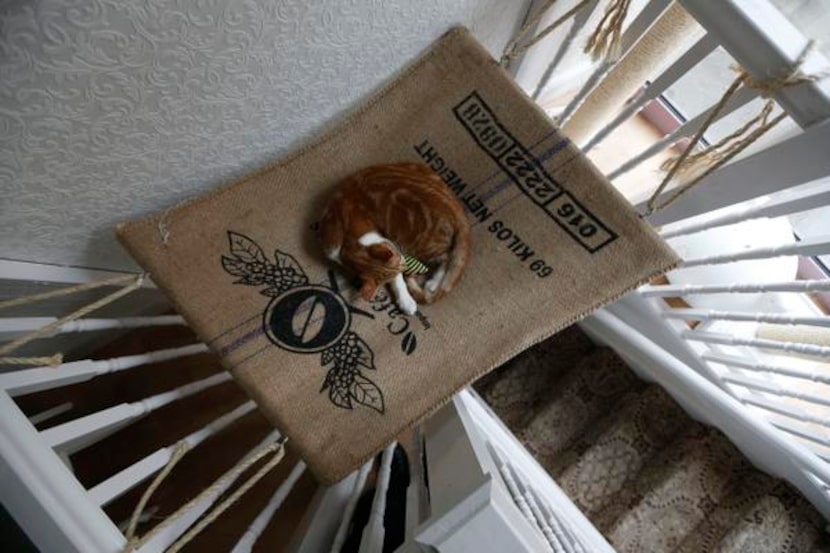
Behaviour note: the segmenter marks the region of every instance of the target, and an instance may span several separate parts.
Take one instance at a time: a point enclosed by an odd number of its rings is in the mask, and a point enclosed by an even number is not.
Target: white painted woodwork
[[[681,335],[688,340],[734,346],[749,346],[774,350],[779,350],[791,353],[824,357],[830,357],[830,346],[825,346],[796,342],[789,342],[758,338],[750,338],[717,332],[698,330],[684,330]]]
[[[614,348],[643,377],[660,385],[695,418],[720,429],[755,465],[769,473],[787,480],[799,489],[825,517],[830,518],[830,498],[816,486],[810,474],[830,484],[830,466],[804,446],[785,435],[767,421],[751,412],[738,400],[700,375],[637,331],[632,326],[604,310],[601,310],[579,323],[593,338]]]
[[[740,293],[787,292],[796,292],[805,293],[830,291],[830,280],[800,280],[794,281],[757,284],[743,284],[739,283],[724,285],[714,285],[702,284],[692,285],[688,284],[678,285],[647,285],[638,289],[638,293],[645,297],[678,297],[701,294]]]
[[[386,498],[390,483],[391,467],[397,442],[394,442],[384,449],[381,460],[375,487],[375,491],[370,511],[369,519],[362,532],[359,553],[382,553],[385,534],[384,519],[386,508]]]
[[[7,280],[18,280],[23,281],[72,285],[81,284],[108,279],[122,275],[135,274],[130,272],[122,271],[99,270],[80,267],[73,267],[57,265],[0,259],[0,278]],[[145,288],[156,288],[150,278],[145,278],[141,285]]]
[[[62,364],[59,368],[49,367],[43,367],[21,370],[9,373],[0,374],[0,388],[13,396],[22,395],[59,387],[86,381],[100,375],[129,369],[140,366],[208,352],[208,347],[202,343],[156,351],[104,360],[84,360]]]
[[[721,376],[724,381],[744,387],[748,389],[765,392],[785,397],[793,398],[807,402],[821,405],[830,406],[830,397],[824,397],[820,395],[803,392],[791,389],[776,382],[768,380],[763,380],[738,374],[726,373]]]
[[[808,210],[813,209],[819,206],[830,205],[830,181],[816,186],[811,186],[804,190],[780,192],[773,197],[762,198],[755,202],[749,202],[730,209],[724,209],[722,214],[711,217],[698,217],[664,226],[658,233],[665,239],[690,234],[713,228],[758,218],[773,218]]]
[[[716,3],[709,0],[678,0],[709,32],[717,36],[721,44],[743,68],[759,78],[779,77],[788,75],[810,41],[770,2],[758,0],[720,0]],[[776,100],[801,127],[807,127],[830,118],[830,82],[825,78],[793,87],[784,88],[775,94]],[[800,67],[804,74],[824,74],[830,67],[830,63],[817,49],[813,49]]]
[[[306,467],[305,463],[301,461],[294,466],[292,470],[283,482],[281,482],[277,489],[265,507],[254,520],[234,547],[231,553],[250,553],[253,547],[271,520],[282,504],[291,492],[296,483],[305,471]]]
[[[728,263],[746,260],[763,259],[774,257],[794,255],[807,256],[818,256],[830,253],[830,235],[811,237],[791,244],[751,249],[729,254],[709,256],[691,259],[684,259],[681,267],[685,268],[703,265],[708,265]]]
[[[137,549],[135,553],[162,553],[188,530],[190,526],[200,518],[236,480],[228,477],[231,469],[211,485],[205,494],[183,511],[176,519],[153,534],[144,545]],[[256,454],[260,449],[269,445],[280,439],[280,432],[272,431],[264,439],[241,458],[239,462],[243,462]]]
[[[344,509],[351,495],[358,471],[354,471],[350,474],[335,484],[326,487],[322,486],[316,491],[287,548],[288,553],[318,553],[330,550],[332,544],[343,514]]]
[[[170,460],[177,448],[178,442],[161,448],[89,489],[89,494],[96,503],[103,506],[119,497],[164,467]],[[195,448],[206,439],[218,433],[240,418],[256,409],[255,403],[248,401],[216,419],[182,439],[189,449]]]
[[[106,319],[78,319],[59,326],[50,336],[66,333],[84,332],[117,329],[121,330],[159,326],[184,325],[185,321],[182,317],[175,315],[167,315],[165,316],[129,317]],[[24,334],[38,330],[43,327],[56,321],[58,317],[30,317],[28,318],[0,318],[0,339],[9,340]]]
[[[374,458],[365,463],[356,473],[353,487],[347,501],[344,506],[338,527],[333,539],[330,549],[331,553],[339,553],[347,537],[348,531],[354,511],[362,493],[369,474],[374,464]]]
[[[74,406],[72,402],[65,402],[56,406],[31,416],[28,418],[32,425],[37,425],[57,416],[65,413],[71,410]]]
[[[715,37],[707,33],[694,44],[673,63],[657,77],[632,101],[628,104],[608,123],[589,140],[582,148],[583,153],[586,153],[599,143],[624,122],[638,113],[650,102],[656,99],[687,72],[717,48],[718,43]]]
[[[616,169],[610,172],[607,176],[609,180],[613,180],[635,168],[644,161],[673,145],[682,139],[690,137],[699,130],[715,106],[714,103],[709,109],[690,119],[674,131],[657,141],[637,155],[622,164]],[[757,93],[751,89],[742,88],[735,93],[716,117],[714,121],[718,121],[746,104],[757,97]]]
[[[198,393],[208,388],[231,380],[231,373],[221,372],[207,378],[184,385],[169,391],[152,396],[136,402],[120,404],[112,407],[48,429],[41,433],[42,438],[51,448],[59,448],[69,453],[79,450],[109,435],[132,421],[172,402]]]
[[[772,424],[788,433],[797,436],[803,440],[825,447],[830,447],[830,433],[826,434],[817,434],[815,430],[811,428],[806,428],[798,424],[791,421],[779,420],[772,420]]]
[[[804,410],[804,409],[791,403],[785,403],[780,401],[780,399],[767,397],[759,394],[743,392],[740,392],[734,395],[744,403],[802,422],[821,425],[830,428],[830,419],[825,418]]]
[[[663,318],[672,319],[706,321],[716,320],[737,321],[747,321],[794,325],[806,325],[824,327],[830,327],[830,316],[809,316],[793,315],[786,313],[763,313],[741,312],[723,311],[706,309],[682,308],[666,309],[660,314]]]
[[[0,392],[0,475],[0,494],[4,506],[28,536],[34,537],[40,550],[64,553],[115,553],[123,550],[126,540],[109,518],[93,501],[67,467],[40,438],[38,432],[6,393]]]
[[[812,381],[817,383],[830,384],[830,372],[825,373],[798,368],[789,367],[758,362],[752,359],[722,354],[708,352],[701,355],[705,361],[751,370],[757,372],[763,372],[804,379]]]

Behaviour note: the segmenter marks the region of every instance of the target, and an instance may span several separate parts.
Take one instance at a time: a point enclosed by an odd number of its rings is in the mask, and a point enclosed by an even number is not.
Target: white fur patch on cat
[[[402,274],[398,274],[391,283],[391,286],[397,301],[399,307],[406,315],[414,315],[417,311],[417,303],[412,297],[406,285],[405,280]]]
[[[363,246],[366,247],[378,244],[384,244],[390,241],[378,233],[374,231],[370,231],[365,234],[358,239],[358,243]]]

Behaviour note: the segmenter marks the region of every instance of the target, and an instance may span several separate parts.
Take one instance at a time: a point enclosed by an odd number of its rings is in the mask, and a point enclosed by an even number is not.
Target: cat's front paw
[[[411,297],[406,296],[402,296],[397,299],[398,306],[405,314],[410,315],[415,315],[418,307],[416,301]]]

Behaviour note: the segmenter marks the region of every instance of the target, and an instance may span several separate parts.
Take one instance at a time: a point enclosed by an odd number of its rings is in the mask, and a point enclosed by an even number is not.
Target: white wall
[[[8,0],[0,6],[0,258],[118,269],[136,268],[113,238],[113,226],[120,221],[147,215],[260,166],[305,141],[382,84],[453,24],[465,24],[497,56],[524,13],[527,1],[479,0],[209,0],[174,2],[159,0],[124,1],[114,0]]]

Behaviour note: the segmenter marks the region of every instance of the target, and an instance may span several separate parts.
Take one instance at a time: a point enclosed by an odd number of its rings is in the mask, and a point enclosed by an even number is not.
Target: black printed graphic
[[[223,269],[239,279],[234,283],[255,286],[268,286],[259,293],[272,298],[263,314],[263,329],[269,340],[281,349],[300,354],[321,353],[321,366],[329,368],[320,391],[328,391],[330,400],[339,407],[352,410],[355,403],[373,409],[382,414],[385,408],[383,395],[379,387],[362,373],[362,369],[375,370],[373,351],[350,327],[353,315],[374,316],[349,305],[340,294],[336,281],[331,273],[329,285],[310,284],[302,268],[292,256],[278,250],[275,253],[275,263],[270,261],[257,243],[244,235],[229,231],[230,256],[221,256]]]
[[[594,253],[615,240],[619,236],[609,229],[557,182],[545,169],[540,161],[521,144],[498,120],[491,109],[477,92],[473,92],[453,109],[455,115],[483,151],[488,154],[525,195],[541,208],[556,223],[589,252]]]

